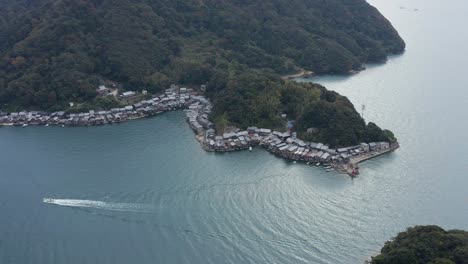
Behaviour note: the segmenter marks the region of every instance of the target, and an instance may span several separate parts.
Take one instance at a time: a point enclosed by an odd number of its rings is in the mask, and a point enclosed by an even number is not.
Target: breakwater
[[[296,133],[277,131],[265,128],[249,127],[245,130],[233,128],[223,134],[216,132],[214,124],[208,119],[214,106],[208,99],[192,90],[180,89],[174,86],[163,93],[127,106],[103,111],[91,111],[83,113],[72,113],[58,112],[50,113],[35,111],[11,113],[0,113],[0,125],[21,126],[40,125],[47,126],[51,125],[60,126],[96,126],[117,123],[156,115],[164,112],[185,109],[187,121],[192,130],[196,133],[196,137],[204,150],[212,152],[226,152],[250,149],[256,146],[260,146],[276,155],[290,160],[299,161],[315,164],[324,164],[330,170],[335,170],[340,173],[347,174],[353,177],[359,175],[359,168],[357,164],[363,161],[389,152],[399,147],[397,143],[382,142],[362,143],[358,145],[334,149],[323,143],[306,142],[298,138]]]

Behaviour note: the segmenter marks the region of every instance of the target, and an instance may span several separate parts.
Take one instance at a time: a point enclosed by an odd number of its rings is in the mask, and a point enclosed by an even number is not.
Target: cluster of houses
[[[194,94],[192,89],[178,87],[174,85],[162,94],[121,108],[113,108],[109,110],[101,111],[90,110],[89,112],[79,113],[67,113],[63,111],[50,113],[38,111],[28,111],[8,113],[0,112],[0,125],[28,126],[29,125],[39,125],[84,126],[103,125],[107,124],[118,123],[125,121],[154,115],[168,111],[183,108],[191,103],[191,98]]]
[[[191,96],[191,103],[186,111],[186,117],[190,127],[199,135],[206,134],[205,136],[208,137],[214,136],[215,134],[214,124],[209,120],[209,116],[212,110],[213,106],[209,100],[202,96]]]
[[[389,142],[362,143],[359,145],[343,148],[333,149],[323,143],[305,142],[297,137],[296,133],[273,131],[269,129],[253,127],[249,127],[246,131],[237,130],[236,132],[225,133],[221,136],[215,136],[215,132],[207,130],[204,143],[206,149],[213,151],[230,151],[246,149],[252,146],[259,145],[271,152],[285,158],[293,160],[309,162],[346,163],[354,156],[376,151],[384,150],[390,148]]]
[[[164,112],[184,108],[186,112],[186,119],[189,125],[195,132],[203,148],[208,151],[225,152],[247,149],[258,145],[277,155],[288,159],[307,162],[316,162],[332,164],[336,169],[343,167],[343,173],[354,174],[355,170],[354,165],[363,160],[386,152],[398,147],[385,142],[362,143],[358,145],[342,148],[331,148],[326,144],[310,142],[305,142],[297,137],[296,133],[274,131],[264,128],[250,127],[245,130],[237,129],[222,134],[217,134],[214,124],[209,120],[213,107],[212,103],[205,97],[197,94],[191,89],[171,85],[164,93],[142,101],[124,107],[101,111],[91,111],[83,113],[67,113],[63,111],[49,113],[37,111],[6,113],[0,112],[0,125],[14,125],[19,126],[40,125],[82,126],[111,124],[154,115]],[[345,166],[352,165],[350,172]]]
[[[371,153],[377,153],[391,149],[390,143],[386,142],[360,143],[359,145],[334,149],[323,143],[305,142],[297,137],[296,133],[274,131],[264,128],[250,127],[245,130],[238,129],[218,135],[215,130],[213,123],[208,120],[208,117],[211,112],[212,104],[205,98],[201,96],[197,96],[189,106],[186,113],[187,121],[192,129],[203,139],[200,140],[204,149],[208,151],[221,152],[233,151],[247,149],[259,145],[271,152],[282,157],[293,160],[309,162],[318,162],[336,165],[349,163],[355,157],[370,156]]]

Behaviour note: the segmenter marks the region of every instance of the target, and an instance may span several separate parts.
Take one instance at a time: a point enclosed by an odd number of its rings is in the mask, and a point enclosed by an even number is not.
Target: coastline
[[[182,92],[178,89],[172,88],[168,89],[162,94],[154,96],[150,99],[141,101],[119,108],[113,108],[109,110],[101,111],[90,110],[89,112],[75,113],[68,113],[61,111],[50,113],[39,111],[20,112],[6,113],[0,112],[0,126],[20,126],[24,127],[31,126],[97,126],[124,122],[154,116],[169,111],[181,109],[188,106],[194,100],[196,100],[198,93],[188,89],[186,89]]]
[[[316,74],[312,71],[309,71],[302,69],[297,73],[281,76],[283,77],[280,77],[284,80],[289,80],[299,78],[309,78],[315,75]]]
[[[305,142],[297,137],[296,133],[275,131],[265,128],[250,127],[245,130],[234,128],[229,132],[218,134],[209,118],[213,105],[207,98],[191,90],[174,88],[167,89],[164,94],[157,95],[150,99],[141,101],[121,108],[116,108],[106,111],[97,111],[91,110],[85,113],[69,114],[62,112],[47,113],[34,111],[30,112],[9,113],[0,113],[0,126],[20,126],[24,127],[31,126],[95,126],[118,123],[154,116],[166,112],[184,109],[186,113],[186,120],[189,126],[195,133],[195,137],[205,151],[212,152],[227,152],[251,149],[254,147],[259,146],[277,156],[296,162],[305,162],[312,165],[324,165],[328,171],[333,171],[355,177],[359,174],[359,163],[393,151],[399,147],[398,143],[381,142],[363,143],[355,146],[333,149],[324,143]]]
[[[299,161],[314,165],[324,165],[328,171],[334,170],[340,173],[355,177],[359,174],[359,163],[364,161],[393,151],[400,147],[398,143],[382,142],[362,143],[358,145],[334,149],[323,143],[305,142],[297,137],[296,133],[274,131],[270,129],[254,127],[248,127],[245,131],[235,127],[229,132],[224,133],[220,135],[217,134],[212,123],[208,121],[208,115],[211,113],[212,105],[205,97],[199,97],[199,100],[191,104],[186,112],[186,121],[196,134],[196,138],[199,142],[204,150],[210,152],[227,152],[245,150],[252,150],[252,147],[259,146],[273,154],[295,162]]]

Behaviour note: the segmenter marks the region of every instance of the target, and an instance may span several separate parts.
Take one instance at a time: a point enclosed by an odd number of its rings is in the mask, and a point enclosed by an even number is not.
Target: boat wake
[[[141,212],[149,213],[154,211],[154,207],[148,204],[124,203],[115,203],[100,201],[69,199],[61,199],[43,198],[43,202],[50,204],[69,207],[99,209],[95,214],[102,216],[125,222],[131,222],[136,220],[130,219],[123,215],[106,213],[105,210],[109,211]],[[300,244],[310,245],[307,239],[290,237],[292,238],[283,238],[279,239],[264,237],[257,237],[253,238],[238,236],[237,235],[225,232],[205,233],[179,226],[168,224],[163,224],[152,222],[148,222],[139,220],[138,223],[144,223],[158,229],[163,229],[179,233],[189,234],[190,235],[201,238],[214,239],[224,239],[231,240],[248,241],[262,243],[279,244],[283,246],[297,247]]]
[[[125,203],[116,203],[100,201],[88,200],[66,199],[60,199],[44,198],[43,201],[45,203],[69,207],[88,208],[92,208],[102,210],[122,211],[129,212],[144,212],[149,213],[154,211],[154,209],[151,205],[147,204]]]

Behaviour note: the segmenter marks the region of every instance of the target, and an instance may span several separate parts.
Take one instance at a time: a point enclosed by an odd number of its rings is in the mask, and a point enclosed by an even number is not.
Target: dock
[[[338,164],[335,168],[336,170],[342,174],[347,174],[352,177],[356,177],[359,172],[359,168],[358,164],[365,161],[391,152],[399,148],[399,144],[400,143],[397,142],[390,144],[389,148],[375,150],[375,151],[364,153],[363,154],[352,157],[346,164]]]
[[[350,163],[357,165],[358,164],[365,161],[382,155],[393,151],[400,147],[398,143],[393,143],[395,144],[391,144],[390,148],[386,149],[384,149],[373,152],[368,153],[354,157],[350,159]]]

